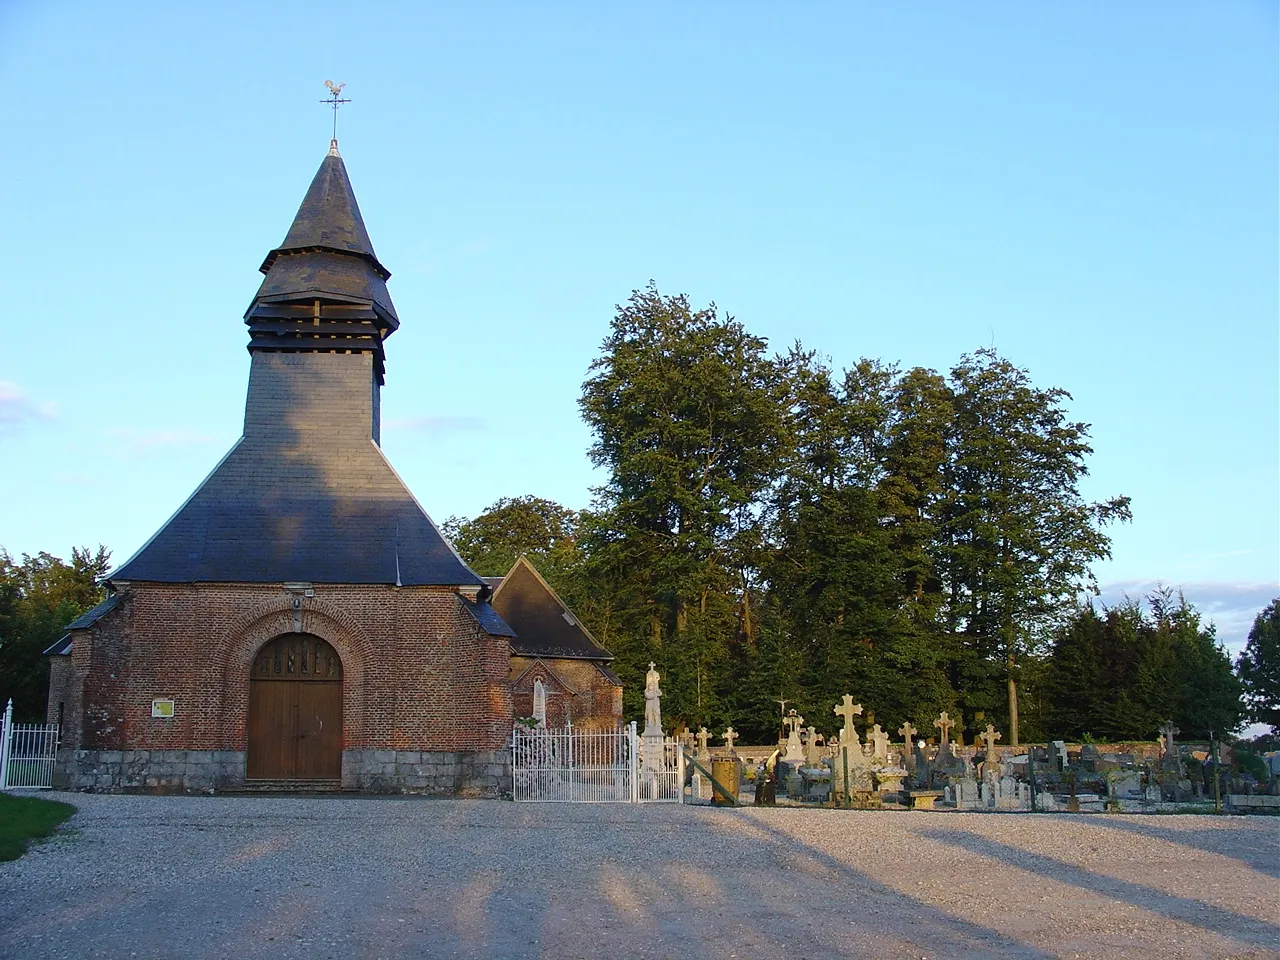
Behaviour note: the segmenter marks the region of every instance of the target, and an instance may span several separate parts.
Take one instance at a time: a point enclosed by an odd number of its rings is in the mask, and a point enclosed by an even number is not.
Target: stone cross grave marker
[[[909,721],[905,721],[903,725],[898,729],[898,734],[904,738],[904,742],[906,749],[906,755],[910,756],[914,747],[914,738],[918,731],[911,725]]]
[[[887,761],[888,753],[889,736],[887,732],[883,731],[877,722],[868,735],[868,740],[873,744],[873,756]]]
[[[783,759],[797,764],[805,762],[803,746],[801,742],[799,732],[804,722],[803,716],[798,715],[795,709],[791,709],[784,719],[789,728],[787,743]]]
[[[940,746],[944,751],[948,746],[950,741],[949,732],[954,725],[954,721],[949,716],[945,710],[934,723],[935,727],[939,728],[940,732]]]
[[[710,756],[707,745],[711,735],[705,726],[699,728],[696,738],[698,743],[698,759],[706,759]]]
[[[735,740],[739,738],[739,734],[730,725],[722,735],[722,739],[725,741],[726,747],[731,754],[733,753],[733,745]]]
[[[810,766],[815,766],[819,765],[821,758],[818,748],[817,741],[818,734],[815,727],[810,726],[806,728],[805,755],[806,761]]]
[[[988,723],[984,731],[980,733],[978,738],[985,744],[985,751],[988,761],[994,760],[995,756],[995,742],[1003,737],[1000,732],[996,730],[992,724]]]
[[[852,695],[844,694],[842,703],[833,707],[833,713],[843,719],[843,727],[839,737],[840,746],[850,746],[860,742],[859,737],[853,724],[853,716],[863,714],[863,708],[861,704],[854,704]]]
[[[1161,725],[1158,732],[1160,733],[1165,757],[1176,756],[1175,747],[1176,749],[1175,737],[1181,730],[1170,720]]]

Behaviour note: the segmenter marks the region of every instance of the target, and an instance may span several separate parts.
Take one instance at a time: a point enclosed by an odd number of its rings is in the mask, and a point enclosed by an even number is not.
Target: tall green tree
[[[1006,690],[1010,743],[1019,743],[1018,686],[1021,659],[1038,651],[1050,627],[1073,608],[1081,591],[1096,588],[1090,564],[1110,556],[1110,540],[1104,529],[1110,523],[1130,519],[1130,501],[1126,496],[1090,503],[1080,495],[1079,482],[1087,473],[1088,425],[1068,420],[1063,404],[1071,397],[1064,389],[1041,389],[1032,384],[1028,373],[988,349],[963,358],[950,372],[955,414],[946,482],[941,559],[947,594],[946,617],[969,655],[967,668],[956,680],[958,686],[977,689],[1002,676]]]
[[[1145,598],[1145,603],[1130,599],[1100,612],[1087,603],[1056,630],[1045,678],[1049,733],[1061,737],[1077,738],[1087,734],[1112,740],[1151,739],[1163,721],[1172,719],[1186,737],[1203,738],[1230,734],[1238,728],[1244,716],[1240,683],[1233,673],[1229,657],[1217,641],[1213,627],[1204,625],[1197,610],[1180,594],[1162,587]]]
[[[935,622],[937,587],[931,553],[935,538],[928,507],[940,488],[949,407],[948,390],[938,377],[917,369],[902,376],[896,368],[865,359],[837,378],[810,354],[793,354],[792,455],[774,497],[773,555],[766,574],[778,613],[769,621],[785,631],[786,643],[771,644],[775,657],[789,649],[802,651],[803,668],[793,690],[779,688],[824,729],[835,726],[830,707],[846,692],[855,692],[878,720],[894,727],[904,719],[916,720],[952,705],[953,697],[942,666],[945,656]],[[767,672],[771,665],[763,658],[759,667]]]
[[[10,697],[14,700],[15,717],[29,722],[44,718],[48,689],[48,663],[42,652],[59,637],[64,626],[104,598],[103,580],[109,567],[109,552],[100,545],[96,550],[73,547],[70,564],[44,551],[34,556],[25,555],[16,564],[8,553],[0,549],[0,710]]]
[[[785,386],[780,364],[768,355],[766,342],[711,306],[696,310],[685,295],[665,296],[652,283],[619,307],[582,391],[579,409],[595,435],[589,457],[609,475],[598,490],[588,552],[599,582],[611,585],[627,641],[614,643],[620,675],[633,687],[641,681],[648,658],[662,659],[667,668],[662,685],[672,714],[694,723],[727,719],[726,698],[731,692],[732,650],[747,617],[743,588],[760,548],[762,494],[776,477],[785,436],[782,416]]]
[[[1238,659],[1237,670],[1243,686],[1249,719],[1254,722],[1270,725],[1274,734],[1280,734],[1280,598],[1276,598],[1258,614],[1249,633],[1246,646]]]
[[[501,576],[506,574],[519,556],[525,553],[549,582],[560,571],[577,563],[577,539],[578,513],[548,499],[527,495],[513,498],[501,498],[472,520],[451,515],[443,525],[444,532],[464,560],[481,576]]]

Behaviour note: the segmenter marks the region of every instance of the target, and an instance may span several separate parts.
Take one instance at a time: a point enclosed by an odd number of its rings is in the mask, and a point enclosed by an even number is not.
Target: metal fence
[[[683,779],[683,756],[675,740],[639,737],[634,723],[612,730],[578,730],[571,725],[556,729],[515,727],[512,736],[513,799],[523,802],[597,802],[632,803],[652,801],[681,802]]]
[[[59,740],[59,726],[55,724],[15,724],[12,720],[12,699],[6,707],[0,729],[0,790],[23,788],[47,789],[52,787]]]

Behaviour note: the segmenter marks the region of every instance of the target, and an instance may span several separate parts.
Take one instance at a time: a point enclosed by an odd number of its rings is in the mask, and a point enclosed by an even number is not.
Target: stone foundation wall
[[[510,753],[506,750],[463,752],[379,750],[345,750],[343,757],[343,787],[371,793],[419,793],[437,795],[483,797],[495,798],[509,795],[511,787]]]
[[[245,753],[240,751],[167,750],[60,750],[55,774],[55,786],[73,790],[104,792],[196,792],[203,793],[242,788],[245,780]]]
[[[246,753],[237,751],[164,750],[61,750],[53,784],[62,789],[98,792],[168,792],[207,793],[246,790]],[[492,751],[402,751],[376,750],[344,750],[342,788],[368,793],[421,794],[499,798],[510,794],[511,778],[510,753],[504,749]]]

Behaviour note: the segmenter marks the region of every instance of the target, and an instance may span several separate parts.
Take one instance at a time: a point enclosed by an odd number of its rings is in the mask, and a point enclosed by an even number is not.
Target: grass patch
[[[19,796],[0,792],[0,861],[16,860],[25,851],[29,840],[46,837],[52,834],[56,827],[75,813],[76,808],[70,804],[33,797]]]

